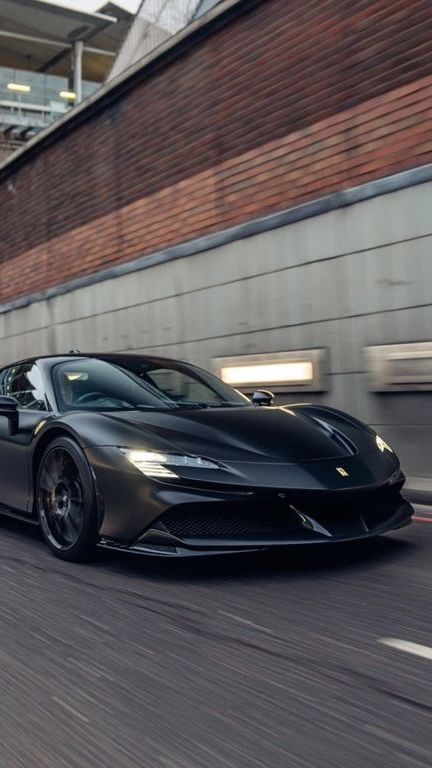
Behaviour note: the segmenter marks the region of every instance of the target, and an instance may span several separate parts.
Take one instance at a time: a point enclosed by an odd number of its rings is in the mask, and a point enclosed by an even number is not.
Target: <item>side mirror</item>
[[[18,403],[15,398],[7,396],[0,396],[0,417],[6,417],[9,422],[9,428],[10,434],[15,434],[18,430],[18,422],[19,418],[18,409]]]
[[[263,390],[257,390],[252,396],[252,402],[254,406],[271,406],[273,402],[274,395],[271,391]]]

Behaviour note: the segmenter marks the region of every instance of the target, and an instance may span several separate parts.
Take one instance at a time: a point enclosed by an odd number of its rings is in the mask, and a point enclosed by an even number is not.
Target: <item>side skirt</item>
[[[32,516],[26,514],[10,508],[0,505],[0,515],[20,521],[28,523],[35,526],[39,526],[39,521]]]

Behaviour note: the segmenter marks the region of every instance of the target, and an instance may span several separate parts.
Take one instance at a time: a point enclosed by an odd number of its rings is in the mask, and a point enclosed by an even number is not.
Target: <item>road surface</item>
[[[66,564],[53,558],[31,526],[0,520],[0,768],[430,768],[432,761],[432,521],[430,510],[419,510],[420,520],[405,530],[363,546],[295,550],[283,556],[245,556],[233,558],[168,562],[104,552],[93,565]]]

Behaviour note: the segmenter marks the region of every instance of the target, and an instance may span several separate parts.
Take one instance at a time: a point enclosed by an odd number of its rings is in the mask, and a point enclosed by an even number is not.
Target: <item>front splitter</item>
[[[183,558],[217,556],[267,551],[272,550],[279,551],[293,547],[300,546],[328,545],[361,542],[408,526],[412,521],[411,516],[400,521],[395,525],[383,530],[366,532],[361,535],[315,539],[296,539],[275,543],[249,544],[226,546],[173,546],[137,543],[130,545],[105,539],[101,539],[98,546],[103,549],[127,553],[168,558]]]

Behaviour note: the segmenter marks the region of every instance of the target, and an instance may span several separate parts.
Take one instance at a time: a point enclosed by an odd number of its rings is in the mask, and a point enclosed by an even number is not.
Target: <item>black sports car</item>
[[[397,457],[385,441],[370,428],[345,413],[317,404],[271,407],[271,393],[257,392],[251,400],[205,371],[183,362],[131,354],[76,354],[28,359],[0,370],[0,511],[39,522],[45,541],[60,558],[82,560],[92,555],[97,545],[143,553],[163,555],[205,554],[313,543],[362,539],[404,526],[411,520],[412,508],[400,495],[404,479]]]

